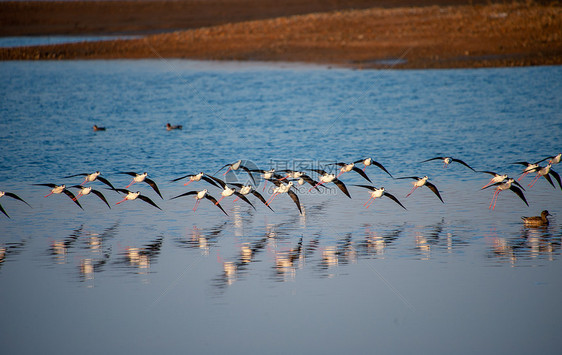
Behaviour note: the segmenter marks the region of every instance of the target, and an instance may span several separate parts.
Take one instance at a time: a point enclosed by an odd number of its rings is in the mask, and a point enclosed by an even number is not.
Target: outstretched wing
[[[82,209],[83,209],[82,207],[76,198],[74,194],[70,191],[66,189],[64,189],[63,192],[64,193],[74,202]]]
[[[70,178],[80,176],[88,176],[88,174],[86,173],[79,173],[81,174],[76,174],[63,177],[64,178]]]
[[[206,198],[211,201],[211,202],[222,210],[224,214],[228,216],[228,214],[226,212],[213,196],[206,194],[205,197]]]
[[[255,196],[265,205],[271,210],[273,211],[273,210],[268,204],[267,206],[267,202],[261,194],[257,191],[253,189],[250,192]]]
[[[552,175],[558,183],[559,187],[562,189],[562,184],[560,176],[558,173],[551,169],[550,168],[549,174],[546,175]]]
[[[183,179],[188,177],[195,176],[192,174],[188,174],[183,176],[182,176],[178,178],[171,180],[169,181],[171,182],[175,182]]]
[[[32,185],[39,186],[46,186],[52,188],[54,188],[58,186],[58,185],[51,183],[46,183],[42,184],[34,184]]]
[[[342,192],[346,194],[350,199],[351,197],[344,183],[340,180],[336,178],[333,181]]]
[[[289,190],[287,193],[295,203],[297,206],[300,213],[301,215],[302,213],[302,212],[299,199],[297,195],[293,191]]]
[[[96,179],[110,187],[113,190],[115,190],[114,186],[106,179],[100,176],[99,175]]]
[[[225,185],[224,181],[212,176],[206,176],[204,175],[200,178],[207,182],[216,187],[221,188],[222,186],[223,190]]]
[[[102,201],[106,203],[107,206],[111,209],[110,205],[109,204],[104,196],[100,191],[92,189],[91,192],[92,193],[99,197]]]
[[[420,163],[422,163],[435,160],[442,160],[446,158],[442,157],[435,157],[433,158],[432,158],[425,160]]]
[[[171,199],[169,200],[174,199],[185,196],[197,194],[199,192],[197,191],[189,191],[187,192],[174,197],[170,198]]]
[[[226,167],[230,166],[231,165],[233,164],[226,164],[223,166],[214,173],[213,175],[217,174],[217,173]]]
[[[6,213],[6,212],[0,203],[0,211],[4,214],[9,218],[11,217]]]
[[[452,161],[457,162],[467,167],[473,171],[475,171],[474,169],[465,162],[459,159],[452,158],[451,157]]]
[[[525,203],[528,207],[529,205],[522,191],[517,187],[512,185],[510,188],[510,190],[517,194]]]
[[[387,170],[383,165],[373,160],[372,159],[372,164],[378,167],[385,172],[391,177],[393,178],[393,177]]]
[[[319,189],[315,186],[319,183],[318,182],[312,179],[312,178],[305,174],[304,173],[301,177],[303,180],[309,184],[314,187],[319,191]]]
[[[254,210],[256,209],[252,203],[243,195],[238,192],[234,192],[235,195],[247,203],[254,208]]]
[[[406,209],[399,201],[395,196],[385,191],[383,195],[383,196],[387,196],[388,197],[398,204],[403,208],[406,210]]]
[[[442,203],[444,203],[436,186],[429,182],[425,182],[427,183],[425,184],[431,191],[435,193],[437,197],[441,200]]]
[[[355,166],[351,169],[356,172],[368,181],[372,183],[372,182],[363,170],[358,168],[358,167]]]
[[[141,195],[139,195],[138,198],[139,198],[145,202],[146,202],[152,205],[160,210],[162,209],[156,205],[151,199],[145,196]]]
[[[202,179],[218,187],[220,186],[221,187],[224,189],[226,188],[226,183],[222,180],[213,176],[209,176],[203,176]]]
[[[163,199],[163,198],[155,182],[152,180],[148,178],[145,178],[144,181],[145,182],[152,187],[157,194]]]
[[[254,178],[250,169],[241,164],[240,167],[241,168],[247,172],[251,179],[254,185],[256,185],[255,179]]]
[[[375,187],[368,185],[354,185],[352,186],[360,187],[371,190],[371,191],[375,191],[376,189]]]
[[[131,176],[136,177],[138,174],[134,172],[119,172],[119,174],[126,174]]]
[[[28,203],[18,196],[16,194],[8,192],[5,192],[5,195],[18,200],[25,203],[26,204],[30,207],[31,207]]]

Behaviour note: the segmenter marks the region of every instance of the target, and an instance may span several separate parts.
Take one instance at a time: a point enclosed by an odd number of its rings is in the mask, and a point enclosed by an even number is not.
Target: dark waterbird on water
[[[549,212],[547,210],[543,210],[540,216],[527,217],[523,216],[521,217],[524,222],[525,225],[534,226],[544,226],[549,225],[549,221],[546,216],[550,216]]]

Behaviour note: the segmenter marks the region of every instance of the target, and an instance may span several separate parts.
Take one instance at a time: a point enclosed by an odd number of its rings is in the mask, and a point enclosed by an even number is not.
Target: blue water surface
[[[494,210],[489,208],[494,189],[481,189],[492,177],[454,162],[445,168],[440,160],[421,162],[437,156],[454,156],[476,169],[518,176],[524,167],[513,162],[534,162],[562,152],[562,67],[543,67],[455,70],[356,70],[309,65],[168,60],[122,60],[118,61],[0,62],[0,190],[16,193],[32,207],[5,196],[0,201],[10,218],[0,214],[0,339],[7,353],[280,353],[557,353],[562,313],[557,305],[562,293],[560,250],[562,191],[541,178],[530,188],[534,173],[520,180],[529,207],[512,191],[501,192]],[[251,195],[254,208],[230,197],[220,201],[228,216],[204,199],[195,212],[193,196],[169,199],[188,191],[206,189],[218,199],[221,190],[206,183],[170,180],[202,171],[213,174],[220,168],[241,159],[246,167],[335,170],[331,163],[355,161],[372,156],[395,177],[428,176],[440,192],[444,204],[425,186],[409,194],[414,179],[394,179],[373,165],[365,169],[374,186],[383,186],[408,209],[384,197],[365,208],[370,193],[359,186],[369,183],[353,170],[340,176],[352,196],[351,200],[332,184],[317,192],[301,185],[297,190],[303,215],[286,194],[276,197],[269,209]],[[48,195],[50,188],[33,184],[80,184],[84,178],[65,176],[98,171],[115,186],[123,189],[133,178],[120,172],[146,172],[158,185],[163,198],[144,182],[130,186],[155,202],[162,210],[138,200],[115,204],[124,198],[99,182],[89,183],[107,198],[111,209],[94,195],[79,197],[83,211],[64,195]],[[520,216],[538,215],[545,208],[553,215],[549,227],[533,228],[523,226]],[[226,167],[215,175],[228,181],[248,182],[248,175],[240,170],[223,175]],[[268,199],[273,189],[256,174],[257,190]],[[168,122],[184,129],[166,131]],[[107,129],[93,132],[94,123]]]

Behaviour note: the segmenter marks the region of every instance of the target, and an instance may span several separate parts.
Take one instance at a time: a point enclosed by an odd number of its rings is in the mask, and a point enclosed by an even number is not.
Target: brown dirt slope
[[[544,5],[533,2],[463,6],[441,6],[364,9],[319,13],[243,22],[149,36],[135,40],[70,44],[0,50],[0,60],[15,59],[178,58],[234,60],[297,61],[363,67],[436,68],[562,64],[562,8],[558,3]]]

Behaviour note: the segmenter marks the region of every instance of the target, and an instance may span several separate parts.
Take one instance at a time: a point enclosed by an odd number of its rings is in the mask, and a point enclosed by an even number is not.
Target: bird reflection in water
[[[136,272],[140,274],[148,274],[151,265],[155,260],[160,253],[163,241],[163,237],[159,236],[154,240],[148,244],[147,244],[142,247],[126,247],[124,254],[124,258],[128,266],[136,269]]]
[[[496,259],[501,262],[510,262],[514,267],[518,261],[527,261],[540,258],[552,261],[560,254],[562,235],[554,226],[532,227],[523,226],[520,235],[512,237],[500,237],[498,236],[492,237],[492,245],[488,254],[489,257]]]
[[[175,239],[176,244],[181,247],[192,249],[199,249],[202,256],[208,256],[211,248],[215,246],[220,238],[221,234],[229,222],[225,221],[216,226],[206,230],[203,230],[198,227],[194,225],[191,231],[187,233],[186,237],[179,237]]]
[[[275,256],[275,265],[276,275],[282,278],[283,281],[294,280],[296,275],[296,269],[303,267],[304,263],[303,242],[303,237],[301,236],[296,246],[287,251],[283,252],[277,252]]]
[[[4,243],[0,244],[0,269],[2,266],[7,260],[9,256],[14,256],[20,254],[26,244],[25,240],[20,242],[16,242]]]

